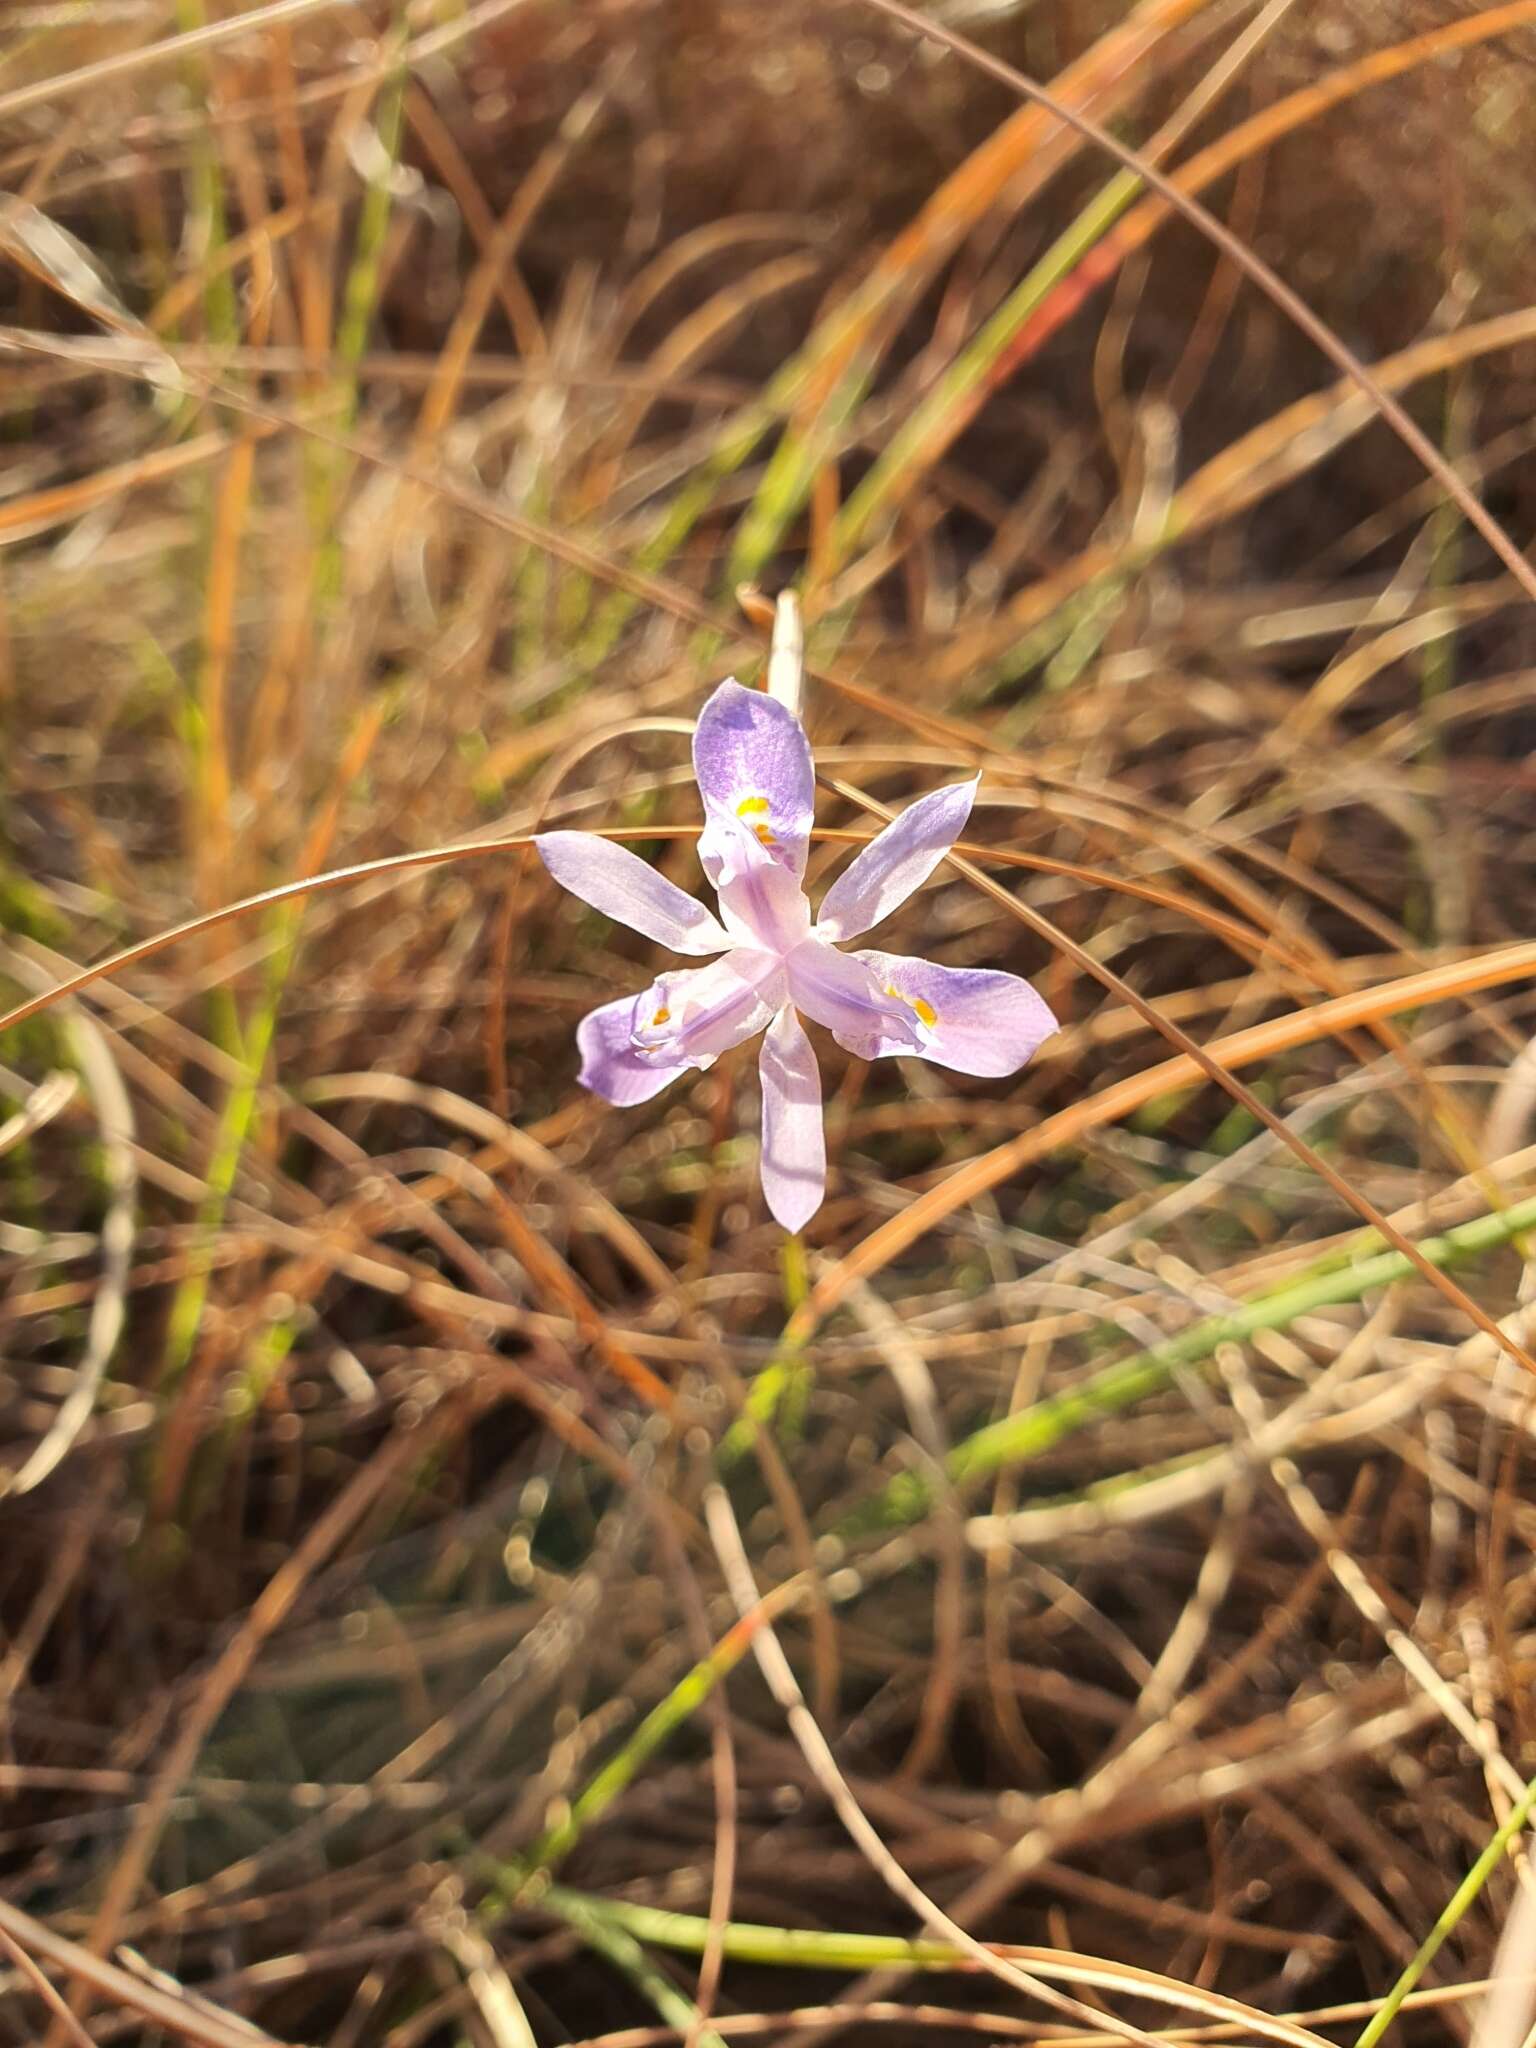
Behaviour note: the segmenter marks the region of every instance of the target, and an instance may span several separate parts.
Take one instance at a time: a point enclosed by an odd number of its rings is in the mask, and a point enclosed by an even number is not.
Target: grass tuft
[[[0,52],[0,1269],[0,2040],[711,2048],[737,2039],[1483,2041],[1479,2000],[1520,2038],[1536,1629],[1529,1254],[1536,1222],[1530,370],[1536,341],[1536,0],[985,5],[688,0],[657,8],[339,0],[19,1]],[[799,592],[820,784],[812,894],[885,817],[934,784],[981,771],[971,835],[879,944],[1029,976],[1064,1023],[1031,1066],[998,1083],[907,1060],[860,1064],[820,1033],[831,1187],[802,1240],[767,1219],[757,1180],[754,1060],[735,1054],[627,1112],[577,1087],[576,1022],[655,971],[654,948],[557,894],[529,845],[547,827],[605,830],[696,887],[689,722],[721,673],[761,679],[775,594]]]

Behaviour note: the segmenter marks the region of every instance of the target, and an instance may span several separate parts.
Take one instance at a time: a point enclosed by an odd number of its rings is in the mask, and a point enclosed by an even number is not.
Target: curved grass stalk
[[[1135,171],[1269,298],[1291,324],[1335,367],[1451,499],[1524,592],[1536,600],[1536,571],[1500,520],[1490,513],[1432,440],[1350,346],[1252,247],[1151,163],[1124,144],[1100,122],[950,27],[938,25],[901,0],[864,0],[875,11],[904,25],[912,33],[939,41],[1031,104],[1049,111],[1122,165]]]
[[[598,1771],[564,1813],[514,1866],[497,1870],[493,1911],[516,1898],[548,1899],[547,1873],[569,1853],[586,1827],[595,1822],[622,1793],[647,1761],[697,1709],[747,1652],[759,1630],[798,1598],[799,1582],[791,1579],[766,1596],[755,1610],[725,1633],[710,1656],[694,1664],[640,1723],[626,1743]]]
[[[769,1966],[865,1972],[886,1969],[968,1974],[978,1967],[973,1958],[950,1943],[930,1937],[915,1938],[791,1928],[729,1920],[722,1930],[726,1958]],[[1239,2021],[1247,2031],[1298,2048],[1325,2048],[1322,2038],[1292,2020],[1264,2014],[1222,1994],[1190,1987],[1155,1971],[1061,1949],[1013,1944],[988,1944],[996,1956],[1023,1963],[1044,1980],[1116,1991],[1226,2021]],[[542,1902],[574,1925],[573,1914],[625,1931],[632,1939],[690,1954],[701,1953],[713,1930],[707,1917],[605,1899],[552,1886]]]
[[[840,558],[853,548],[874,517],[900,503],[920,475],[939,461],[994,389],[1015,373],[1176,214],[1168,200],[1153,194],[1124,219],[1145,181],[1123,169],[1095,197],[994,313],[899,430],[841,512],[834,528],[834,547]],[[1449,24],[1363,58],[1316,85],[1306,86],[1231,130],[1171,174],[1171,181],[1184,195],[1198,194],[1281,139],[1370,88],[1536,20],[1536,0],[1512,0],[1510,4]],[[1160,136],[1144,152],[1154,163],[1167,146]]]
[[[970,228],[1006,192],[1013,207],[1022,204],[1021,177],[1033,193],[1081,148],[1084,138],[1043,107],[1022,107],[945,181],[912,222],[888,247],[846,305],[837,310],[807,345],[805,413],[786,430],[734,538],[727,575],[731,584],[755,578],[805,503],[818,473],[836,450],[839,435],[869,388],[895,319]],[[1143,83],[1153,53],[1172,31],[1208,5],[1208,0],[1146,0],[1062,72],[1052,89],[1062,104],[1112,117]]]
[[[1026,173],[1037,181],[1080,146],[1080,140],[1037,107],[1020,108],[960,164],[886,248],[847,299],[833,310],[762,392],[725,422],[714,451],[669,505],[657,533],[636,553],[636,566],[647,575],[662,570],[715,500],[722,485],[742,468],[768,433],[782,421],[801,421],[787,432],[735,537],[726,582],[751,581],[800,507],[842,424],[865,393],[878,359],[877,331],[915,295],[974,225]],[[1111,116],[1144,79],[1148,59],[1173,29],[1208,5],[1210,0],[1147,0],[1107,33],[1059,77],[1056,87],[1071,105],[1093,105]],[[592,665],[606,655],[635,606],[632,595],[620,591],[602,608],[581,650],[583,660]]]
[[[1107,182],[1014,288],[901,426],[834,522],[829,551],[834,563],[844,560],[873,519],[902,500],[919,473],[931,467],[975,416],[998,379],[993,373],[1006,361],[1012,368],[1021,336],[1052,293],[1077,275],[1072,305],[1079,304],[1116,263],[1089,263],[1094,251],[1145,187],[1143,177],[1124,167]],[[1222,96],[1254,52],[1295,1],[1272,0],[1194,89],[1142,152],[1150,163],[1161,161]]]
[[[1262,1331],[1278,1330],[1319,1309],[1355,1301],[1370,1292],[1412,1276],[1413,1266],[1402,1253],[1386,1250],[1339,1265],[1336,1254],[1293,1281],[1229,1313],[1208,1317],[1173,1337],[1089,1376],[1077,1385],[989,1425],[954,1445],[945,1462],[946,1477],[956,1487],[1042,1456],[1072,1434],[1166,1389],[1182,1369],[1205,1364],[1222,1344],[1243,1343]],[[1503,1245],[1536,1225],[1536,1197],[1498,1213],[1487,1215],[1417,1244],[1422,1255],[1437,1267],[1447,1267]],[[837,1533],[850,1535],[917,1522],[934,1503],[936,1487],[916,1469],[896,1475],[874,1499],[855,1512]]]
[[[1351,379],[1341,379],[1322,391],[1297,400],[1232,443],[1193,474],[1169,501],[1159,532],[1125,543],[1104,543],[1086,549],[1055,574],[1021,591],[1008,605],[997,632],[959,642],[941,668],[947,683],[973,674],[980,663],[1005,655],[1012,675],[1046,657],[1061,642],[1081,607],[1091,607],[1099,590],[1144,570],[1170,547],[1252,507],[1315,466],[1373,423],[1378,410]],[[1526,307],[1413,345],[1372,365],[1371,375],[1386,393],[1396,393],[1496,350],[1527,345],[1536,335],[1536,309]]]

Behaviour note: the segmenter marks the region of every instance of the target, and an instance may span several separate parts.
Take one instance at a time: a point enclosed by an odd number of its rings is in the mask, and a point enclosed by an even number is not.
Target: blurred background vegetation
[[[0,2039],[374,2045],[1059,2040],[1524,2041],[1536,1934],[1522,1837],[1536,1742],[1528,1228],[1535,1222],[1533,580],[1519,560],[1536,524],[1536,0],[925,0],[932,35],[872,0],[12,0],[0,20],[0,883],[5,1001],[36,1005],[0,1044]],[[653,950],[557,893],[521,842],[540,823],[614,828],[692,888],[687,723],[719,675],[761,673],[763,592],[793,585],[808,617],[808,720],[824,776],[813,887],[887,804],[981,767],[971,875],[942,871],[883,943],[1030,975],[1064,1030],[1008,1083],[822,1052],[833,1184],[802,1250],[786,1252],[757,1192],[750,1056],[619,1112],[576,1089],[575,1022],[644,977]],[[1370,373],[1343,377],[1243,256],[1292,286]],[[211,919],[222,907],[366,861],[394,866]],[[1150,186],[1064,115],[1082,113],[1177,187]],[[1385,391],[1438,450],[1435,474],[1380,411]],[[46,1002],[78,969],[127,952],[113,972]]]

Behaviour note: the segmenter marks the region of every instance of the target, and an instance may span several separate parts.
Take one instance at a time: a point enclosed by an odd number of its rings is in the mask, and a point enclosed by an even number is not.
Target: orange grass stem
[[[856,1284],[880,1271],[930,1227],[1058,1147],[1128,1115],[1164,1093],[1207,1079],[1197,1059],[1181,1054],[1113,1083],[1107,1088],[1048,1117],[1031,1130],[962,1166],[872,1233],[819,1279],[807,1303],[786,1325],[786,1342],[803,1344]],[[1327,1037],[1423,1006],[1536,975],[1536,942],[1522,942],[1464,961],[1450,963],[1332,999],[1218,1039],[1205,1050],[1210,1060],[1231,1071]]]
[[[1536,569],[1438,448],[1372,374],[1364,362],[1278,274],[1221,221],[1138,152],[1121,143],[1102,124],[960,34],[897,0],[865,0],[866,5],[918,34],[940,41],[980,70],[1068,124],[1141,179],[1154,193],[1184,216],[1258,287],[1301,333],[1358,388],[1531,598],[1536,600]]]

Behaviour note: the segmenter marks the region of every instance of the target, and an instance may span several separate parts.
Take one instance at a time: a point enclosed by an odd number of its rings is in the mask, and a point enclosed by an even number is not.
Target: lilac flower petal
[[[596,909],[674,951],[700,956],[727,950],[732,943],[729,935],[710,911],[624,847],[593,834],[563,831],[537,835],[534,843],[548,871],[560,885]]]
[[[784,961],[791,1000],[804,1014],[832,1030],[849,1050],[859,1052],[866,1041],[878,1051],[896,1049],[917,1050],[921,1039],[912,1006],[888,992],[860,957],[843,954],[813,936],[801,942]]]
[[[926,880],[965,827],[980,778],[940,788],[911,804],[863,849],[829,888],[817,916],[820,935],[840,943],[870,930],[901,904]]]
[[[634,1050],[632,1031],[638,998],[631,995],[600,1006],[582,1019],[576,1034],[582,1061],[579,1077],[581,1084],[616,1106],[632,1106],[650,1099],[686,1069],[683,1061],[668,1063],[654,1057],[643,1057]]]
[[[820,1079],[813,1048],[792,1006],[785,1004],[766,1032],[760,1054],[763,1126],[760,1172],[768,1209],[785,1230],[797,1233],[821,1206],[825,1188],[826,1164]]]
[[[947,967],[924,960],[865,950],[851,956],[867,966],[877,984],[903,998],[919,1028],[920,1041],[915,1047],[893,1036],[874,1047],[838,1030],[837,1039],[848,1050],[866,1058],[909,1052],[959,1072],[993,1079],[1020,1069],[1058,1026],[1051,1010],[1026,980],[998,970]]]
[[[704,968],[671,971],[663,975],[636,1002],[631,1030],[634,1049],[642,1061],[656,1060],[665,1065],[709,1066],[717,1055],[765,1028],[787,993],[786,975],[775,956],[740,948]]]
[[[798,877],[804,873],[814,802],[814,773],[809,745],[801,723],[784,704],[728,679],[715,690],[698,717],[693,748],[695,771],[706,813],[706,828],[719,819],[741,819],[779,863]],[[722,850],[708,828],[699,844],[700,859],[713,883]]]
[[[716,852],[715,884],[725,925],[738,944],[784,955],[810,933],[810,906],[797,876],[774,857],[740,819],[716,819],[707,831]]]

